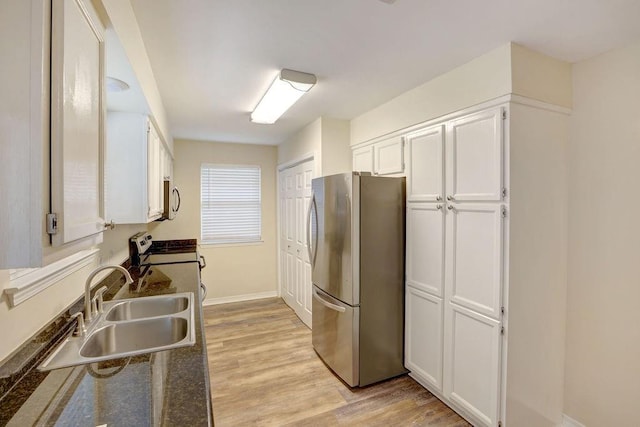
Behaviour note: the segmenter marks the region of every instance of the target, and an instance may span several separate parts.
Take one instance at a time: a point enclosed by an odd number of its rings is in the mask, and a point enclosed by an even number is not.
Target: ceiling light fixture
[[[266,124],[273,124],[303,95],[311,89],[317,81],[316,76],[311,74],[287,69],[283,69],[274,80],[251,114],[251,121],[255,123]]]

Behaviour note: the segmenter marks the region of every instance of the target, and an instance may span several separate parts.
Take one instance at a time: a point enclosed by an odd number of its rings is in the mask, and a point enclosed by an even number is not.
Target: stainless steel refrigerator
[[[380,177],[354,172],[313,179],[307,227],[309,255],[312,267],[313,296],[312,311],[312,340],[315,351],[330,368],[350,386],[363,386],[405,373],[403,362],[404,332],[404,255],[405,223],[405,178]]]

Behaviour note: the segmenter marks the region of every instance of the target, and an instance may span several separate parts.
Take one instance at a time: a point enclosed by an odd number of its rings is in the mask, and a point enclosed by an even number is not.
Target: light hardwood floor
[[[340,381],[321,361],[312,348],[311,332],[279,297],[260,300],[204,307],[204,311],[215,426],[219,427],[232,426],[332,426],[336,425],[381,426],[470,426],[464,420],[407,375],[364,388],[350,388]]]

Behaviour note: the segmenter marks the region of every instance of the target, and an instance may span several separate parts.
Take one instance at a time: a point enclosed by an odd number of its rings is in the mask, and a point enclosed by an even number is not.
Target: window
[[[242,166],[202,164],[201,169],[201,241],[205,244],[242,243],[261,242],[261,171],[259,166]]]

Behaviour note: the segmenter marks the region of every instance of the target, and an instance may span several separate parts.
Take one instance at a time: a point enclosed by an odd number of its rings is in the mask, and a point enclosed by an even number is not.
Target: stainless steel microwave
[[[163,195],[164,195],[163,199],[164,203],[163,212],[161,220],[173,220],[179,211],[181,202],[180,193],[177,187],[172,185],[171,180],[164,180]]]

